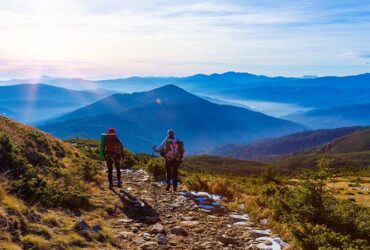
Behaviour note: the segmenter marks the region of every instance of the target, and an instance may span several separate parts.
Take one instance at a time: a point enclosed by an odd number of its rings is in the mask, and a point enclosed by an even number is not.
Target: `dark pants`
[[[119,160],[115,160],[111,158],[109,158],[105,161],[107,162],[108,172],[108,179],[110,186],[113,186],[113,166],[115,167],[117,176],[117,182],[120,183],[121,183],[121,175],[120,166],[120,162]]]
[[[172,180],[172,181],[174,189],[178,188],[177,187],[178,177],[178,171],[180,163],[181,162],[175,161],[167,161],[167,159],[165,163],[166,173],[166,179],[167,187],[170,187],[171,185],[171,178]]]

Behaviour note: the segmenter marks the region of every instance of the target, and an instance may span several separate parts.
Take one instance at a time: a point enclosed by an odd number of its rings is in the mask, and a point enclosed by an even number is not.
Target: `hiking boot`
[[[122,182],[118,182],[118,186],[117,184],[118,188],[122,188]]]
[[[170,190],[170,186],[167,186],[166,189],[166,191],[169,191]]]
[[[177,192],[177,187],[173,187],[173,191],[176,192]]]
[[[113,190],[113,184],[109,184],[109,189]]]

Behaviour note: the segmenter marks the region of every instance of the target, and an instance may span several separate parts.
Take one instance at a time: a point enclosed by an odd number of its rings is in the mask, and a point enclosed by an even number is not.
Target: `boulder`
[[[76,231],[86,231],[91,229],[89,225],[87,224],[85,220],[82,219],[80,220],[76,223],[74,227]]]

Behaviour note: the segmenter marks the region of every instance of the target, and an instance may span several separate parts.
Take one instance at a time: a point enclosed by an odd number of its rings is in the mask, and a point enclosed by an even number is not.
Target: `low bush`
[[[149,160],[146,166],[146,169],[147,171],[150,175],[153,181],[160,181],[165,180],[166,176],[166,172],[164,164],[164,160],[161,158],[154,158],[150,160]]]

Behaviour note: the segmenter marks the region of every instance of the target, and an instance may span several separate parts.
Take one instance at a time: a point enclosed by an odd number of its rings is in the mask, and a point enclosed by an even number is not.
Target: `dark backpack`
[[[182,141],[177,139],[168,139],[166,143],[164,148],[163,153],[161,151],[161,155],[167,159],[165,160],[172,161],[182,161],[184,156],[184,145]]]

